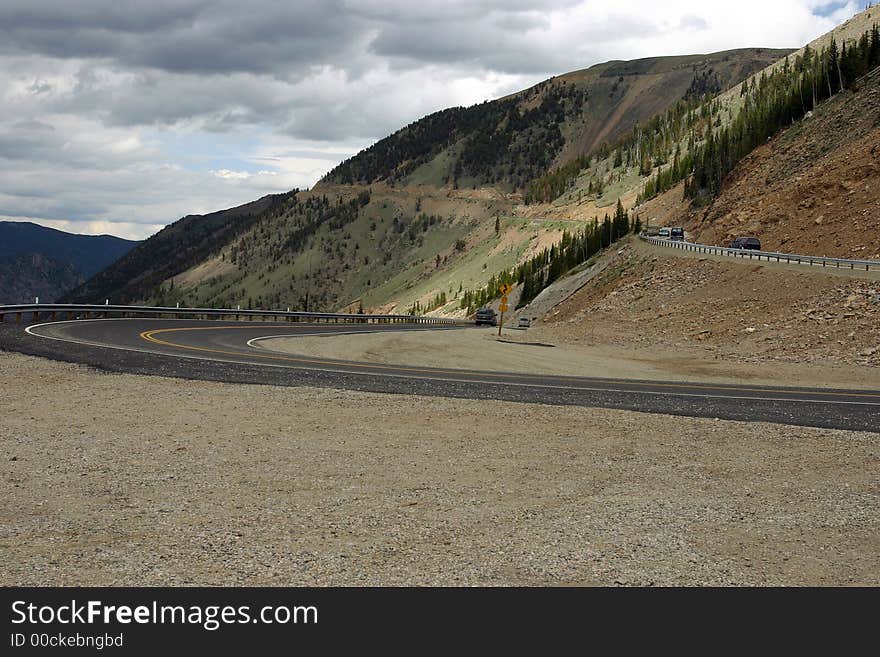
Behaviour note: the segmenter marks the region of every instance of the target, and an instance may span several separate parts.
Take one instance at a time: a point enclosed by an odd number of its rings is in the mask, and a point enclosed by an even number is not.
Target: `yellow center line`
[[[208,327],[203,326],[157,329],[141,332],[140,337],[147,341],[167,347],[248,358],[257,358],[273,361],[282,361],[313,365],[352,367],[364,369],[375,369],[399,372],[430,374],[446,374],[458,376],[481,377],[489,376],[519,380],[531,378],[535,375],[498,372],[470,372],[466,370],[433,368],[429,369],[396,365],[347,362],[336,363],[332,361],[299,357],[224,350],[206,347],[199,347],[165,341],[154,336],[158,334],[185,331],[242,329],[253,329],[253,326],[230,326]],[[641,381],[602,378],[596,382],[620,385],[648,385],[660,388],[769,393],[788,395],[806,394],[803,390],[782,388],[725,386],[694,383],[684,383]],[[874,399],[880,399],[880,393],[835,392],[818,390],[808,393],[828,396],[855,397]],[[556,379],[578,381],[578,377],[555,376]],[[294,328],[284,324],[268,324],[267,327],[277,327]],[[583,379],[586,383],[590,379]]]

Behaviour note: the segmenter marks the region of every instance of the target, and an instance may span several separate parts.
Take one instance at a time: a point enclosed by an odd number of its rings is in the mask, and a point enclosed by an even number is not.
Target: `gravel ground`
[[[652,415],[622,411],[299,388],[229,384],[103,373],[81,366],[0,352],[4,384],[0,404],[0,447],[3,469],[0,582],[5,585],[281,585],[806,584],[880,584],[880,434]]]

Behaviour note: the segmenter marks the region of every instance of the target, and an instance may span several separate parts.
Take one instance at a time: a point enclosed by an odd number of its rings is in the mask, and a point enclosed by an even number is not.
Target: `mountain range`
[[[52,302],[104,269],[140,243],[108,235],[97,236],[73,234],[27,222],[0,222],[0,304],[6,304],[31,302],[37,297],[43,302]]]

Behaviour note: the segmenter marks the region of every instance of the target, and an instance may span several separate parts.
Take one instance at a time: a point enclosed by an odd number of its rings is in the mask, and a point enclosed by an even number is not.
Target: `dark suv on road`
[[[761,250],[761,244],[759,239],[754,237],[737,237],[730,243],[730,248],[735,249]]]
[[[685,233],[683,228],[679,227],[674,227],[670,229],[669,239],[673,241],[685,241]]]
[[[490,308],[482,308],[477,311],[475,318],[475,325],[487,324],[493,326],[497,325],[496,313],[494,309]]]

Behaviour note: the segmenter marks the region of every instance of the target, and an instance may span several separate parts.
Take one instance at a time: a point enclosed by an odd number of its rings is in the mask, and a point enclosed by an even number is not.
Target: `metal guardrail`
[[[23,304],[19,305],[0,305],[0,322],[5,321],[5,315],[14,315],[17,323],[21,323],[23,317],[30,313],[35,322],[43,316],[54,322],[60,316],[70,319],[85,318],[92,316],[108,317],[112,315],[126,316],[165,315],[193,317],[242,318],[256,317],[267,318],[276,318],[289,321],[306,321],[336,323],[365,323],[369,324],[408,323],[431,325],[451,325],[465,323],[460,320],[422,316],[404,315],[382,315],[339,313],[322,313],[293,311],[198,308],[163,307],[98,304]]]
[[[688,251],[718,255],[726,255],[732,257],[791,263],[798,264],[819,265],[826,267],[871,271],[880,271],[880,261],[870,260],[857,260],[772,252],[744,249],[737,249],[679,241],[640,235],[641,239],[652,244]]]

